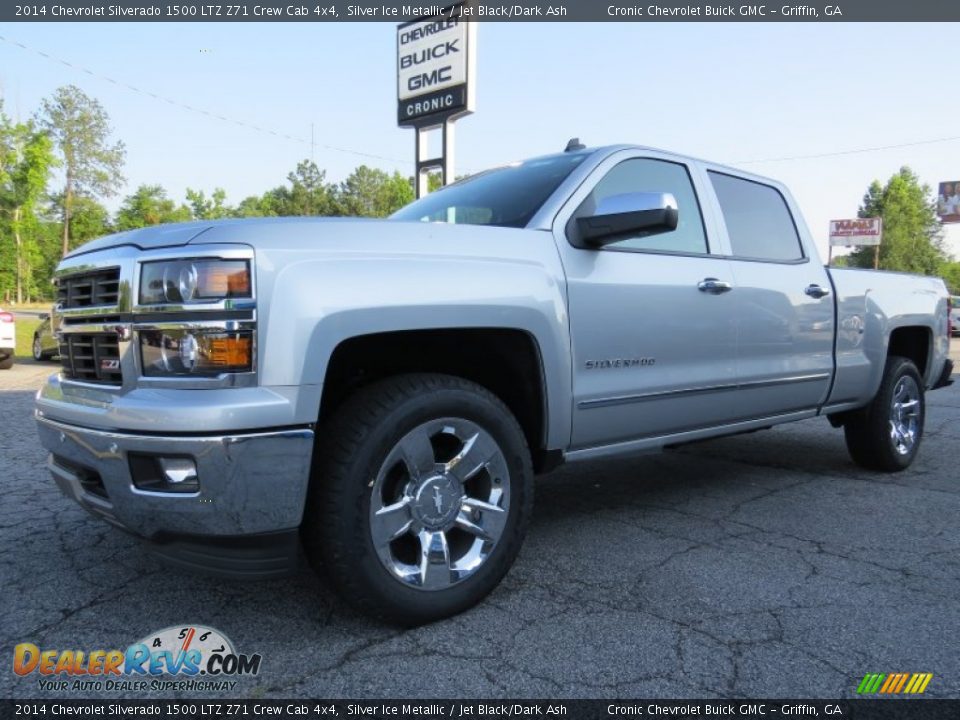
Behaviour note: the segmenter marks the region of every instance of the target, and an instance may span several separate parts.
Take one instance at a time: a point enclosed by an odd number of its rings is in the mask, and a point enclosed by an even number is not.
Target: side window
[[[648,236],[626,237],[621,241],[610,244],[608,248],[622,248],[640,250],[667,251],[691,253],[708,253],[708,248],[700,207],[687,169],[683,164],[651,159],[631,159],[618,164],[604,176],[574,214],[574,218],[591,215],[600,201],[607,197],[628,193],[643,192],[670,193],[676,198],[678,209],[678,225],[676,231]]]
[[[716,172],[710,171],[709,175],[723,214],[734,256],[777,261],[790,261],[802,259],[803,253],[798,233],[787,205],[781,193],[771,186]]]

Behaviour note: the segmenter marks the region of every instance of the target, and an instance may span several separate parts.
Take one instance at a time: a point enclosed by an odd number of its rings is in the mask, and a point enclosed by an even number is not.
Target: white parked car
[[[13,314],[0,308],[0,369],[9,369],[13,366],[15,349],[15,323]]]

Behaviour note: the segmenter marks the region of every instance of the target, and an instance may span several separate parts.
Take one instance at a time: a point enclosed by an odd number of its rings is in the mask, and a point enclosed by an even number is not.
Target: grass
[[[4,308],[12,312],[24,310],[36,310],[49,311],[53,303],[54,302],[51,300],[33,302],[16,304],[15,302],[5,303]]]
[[[16,339],[15,358],[20,359],[32,359],[32,346],[34,333],[39,326],[41,321],[35,318],[18,318],[16,321]]]

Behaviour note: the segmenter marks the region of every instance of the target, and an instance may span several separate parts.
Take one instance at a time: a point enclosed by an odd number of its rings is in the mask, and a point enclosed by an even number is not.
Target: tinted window
[[[708,172],[721,207],[734,256],[781,261],[797,260],[803,257],[799,237],[790,212],[782,195],[774,187],[720,173]]]
[[[521,228],[526,226],[543,204],[570,173],[590,153],[565,153],[535,159],[475,175],[440,189],[402,208],[390,217],[396,220],[431,222],[449,222],[459,224],[492,225]]]
[[[695,253],[708,253],[704,227],[697,198],[686,167],[680,164],[652,159],[632,159],[620,163],[610,170],[596,186],[575,213],[574,218],[592,215],[599,202],[607,197],[630,193],[647,192],[672,194],[677,202],[678,212],[678,225],[675,231],[655,235],[627,237],[605,247]]]

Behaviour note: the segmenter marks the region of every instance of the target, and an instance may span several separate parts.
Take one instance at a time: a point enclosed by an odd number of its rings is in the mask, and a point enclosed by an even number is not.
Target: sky
[[[456,170],[459,174],[562,149],[573,136],[590,146],[623,143],[652,146],[734,165],[786,182],[797,199],[824,258],[829,220],[853,216],[870,181],[886,179],[907,164],[928,184],[960,179],[960,82],[956,62],[957,24],[677,23],[482,23],[477,30],[477,111],[456,124]],[[395,25],[391,23],[7,23],[0,26],[0,90],[8,114],[28,118],[59,85],[75,84],[102,103],[127,150],[126,187],[107,205],[115,209],[121,197],[143,183],[163,185],[174,199],[183,200],[187,186],[208,192],[223,186],[231,203],[281,184],[300,160],[311,156],[333,182],[343,180],[359,163],[412,175],[414,131],[396,126]],[[811,159],[783,159],[940,139],[949,141]],[[960,224],[947,228],[947,248],[960,259]]]

